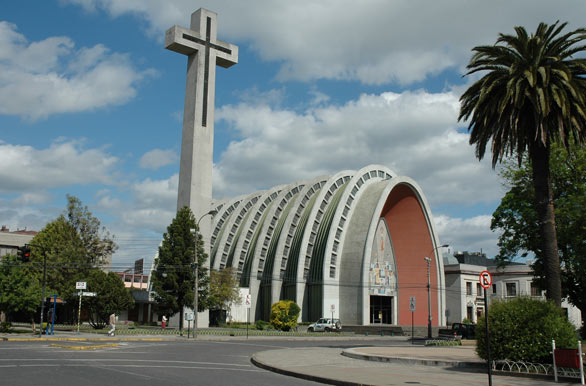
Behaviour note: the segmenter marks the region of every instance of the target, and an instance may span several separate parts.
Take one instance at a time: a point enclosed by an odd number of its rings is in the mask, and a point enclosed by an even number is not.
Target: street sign
[[[335,311],[335,304],[331,304],[331,308],[330,306],[331,312],[333,312]]]
[[[481,287],[485,289],[489,289],[491,287],[492,283],[492,278],[491,274],[487,271],[482,271],[480,275],[479,274],[479,279]]]
[[[251,295],[249,294],[248,293],[245,297],[245,307],[247,308],[251,308]]]
[[[76,289],[86,289],[87,287],[87,282],[76,282]]]
[[[194,314],[192,313],[186,313],[185,315],[185,319],[186,321],[190,321],[194,320]]]
[[[84,296],[94,297],[97,296],[97,293],[93,292],[81,292],[81,295]]]
[[[410,299],[410,310],[411,312],[415,312],[416,310],[416,298],[415,296],[411,296]]]

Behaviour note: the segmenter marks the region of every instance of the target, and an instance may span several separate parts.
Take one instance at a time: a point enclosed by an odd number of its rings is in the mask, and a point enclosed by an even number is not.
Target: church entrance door
[[[393,318],[392,312],[393,308],[393,296],[380,296],[370,295],[370,324],[392,324]]]

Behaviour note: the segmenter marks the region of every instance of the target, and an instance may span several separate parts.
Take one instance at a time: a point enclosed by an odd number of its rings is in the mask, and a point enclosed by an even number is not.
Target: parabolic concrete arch
[[[250,290],[254,319],[268,320],[271,304],[281,299],[294,300],[302,308],[301,321],[311,321],[333,313],[346,324],[370,325],[380,323],[401,326],[410,325],[409,299],[414,295],[421,311],[415,314],[415,325],[427,325],[427,313],[422,311],[427,298],[427,257],[431,258],[432,321],[435,326],[445,324],[445,303],[443,263],[438,254],[439,242],[429,207],[421,188],[411,178],[398,176],[384,165],[371,165],[356,171],[343,171],[332,176],[297,182],[217,203],[212,238],[212,270],[232,266],[240,275],[240,284]]]

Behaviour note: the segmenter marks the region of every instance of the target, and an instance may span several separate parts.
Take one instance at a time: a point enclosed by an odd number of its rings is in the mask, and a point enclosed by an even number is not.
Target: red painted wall
[[[398,325],[411,325],[411,313],[409,309],[410,296],[416,296],[416,310],[414,314],[414,324],[420,326],[427,325],[428,315],[427,296],[427,263],[424,259],[425,256],[432,258],[431,265],[431,295],[432,325],[438,325],[437,282],[437,268],[435,263],[432,238],[420,203],[411,188],[405,185],[398,185],[392,191],[388,197],[381,215],[386,220],[395,253],[397,270],[398,286]]]

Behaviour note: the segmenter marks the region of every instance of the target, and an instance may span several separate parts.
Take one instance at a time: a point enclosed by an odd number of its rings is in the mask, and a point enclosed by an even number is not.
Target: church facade
[[[445,286],[440,245],[426,198],[417,183],[408,177],[399,176],[385,166],[371,165],[356,171],[343,171],[331,176],[324,176],[280,186],[231,199],[214,202],[213,207],[217,212],[213,219],[210,244],[209,268],[216,270],[233,267],[238,274],[241,286],[251,294],[251,320],[269,320],[271,305],[280,300],[294,300],[301,308],[301,321],[314,321],[323,316],[339,317],[345,325],[387,324],[405,326],[411,325],[411,304],[415,300],[414,325],[423,326],[428,324],[428,276],[432,322],[434,326],[445,325]]]

